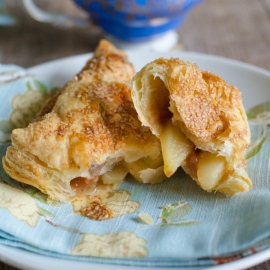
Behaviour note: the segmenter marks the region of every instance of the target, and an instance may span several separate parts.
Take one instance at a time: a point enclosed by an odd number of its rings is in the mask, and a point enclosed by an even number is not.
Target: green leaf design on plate
[[[247,114],[246,115],[248,120],[252,120],[252,119],[256,118],[256,115],[255,115],[249,111],[245,113]]]
[[[29,90],[36,90],[41,92],[44,96],[48,95],[48,89],[46,85],[40,81],[35,79],[31,80],[33,81],[28,80],[26,83],[26,88]]]
[[[165,220],[173,213],[174,209],[172,206],[171,208],[169,204],[168,206],[163,206],[161,212],[161,219],[164,220]]]
[[[162,224],[163,228],[165,226],[180,226],[195,225],[200,224],[200,222],[195,220],[181,220],[183,221],[171,222],[163,222]]]
[[[160,215],[161,223],[162,226],[177,226],[192,225],[197,224],[200,222],[193,220],[178,220],[181,218],[185,216],[192,210],[192,205],[189,203],[184,201],[180,201],[178,202],[166,205],[162,207]]]
[[[48,94],[48,90],[46,85],[41,82],[37,80],[34,80],[35,85],[37,86],[37,90],[39,90],[43,95],[47,95]]]
[[[254,143],[249,146],[246,152],[245,158],[248,159],[249,159],[256,155],[257,154],[258,154],[265,142],[266,138],[267,137],[263,136],[260,138]]]
[[[38,211],[39,215],[43,216],[44,217],[49,217],[47,216],[51,217],[55,217],[55,215],[49,211],[39,206],[38,207]]]
[[[180,201],[175,203],[163,206],[161,215],[162,219],[171,219],[180,218],[188,214],[192,209],[192,207],[190,203],[184,201]]]
[[[267,128],[270,124],[270,101],[255,106],[247,111],[247,117],[249,121],[249,125],[255,127],[253,128],[258,128],[262,129],[262,133],[259,138],[258,138],[253,142],[251,142],[251,143],[247,149],[246,152],[245,159],[249,159],[253,157],[259,153],[263,146],[266,140]]]
[[[31,84],[29,80],[28,82],[27,80],[26,85],[27,90],[32,90]]]
[[[260,114],[264,112],[269,112],[270,114],[270,101],[268,101],[266,102],[253,107],[246,112],[248,113],[246,113],[249,120],[251,120],[255,118]]]
[[[22,190],[26,193],[32,197],[36,199],[44,204],[49,204],[54,206],[58,206],[59,204],[59,202],[48,203],[48,197],[47,195],[43,193],[39,190],[34,187],[24,184],[20,184]]]

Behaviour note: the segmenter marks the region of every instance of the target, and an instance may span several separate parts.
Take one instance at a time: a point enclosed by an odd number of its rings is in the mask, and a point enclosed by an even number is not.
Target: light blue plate
[[[270,258],[269,248],[270,244],[270,162],[269,158],[270,148],[270,105],[270,72],[240,62],[213,56],[184,52],[165,53],[129,52],[129,58],[137,70],[149,61],[162,56],[168,58],[172,56],[197,63],[201,69],[208,70],[225,78],[228,82],[237,86],[242,92],[244,105],[249,118],[252,135],[252,146],[247,153],[248,157],[248,171],[254,185],[253,190],[227,198],[221,194],[208,193],[204,191],[181,170],[164,183],[153,185],[143,185],[136,182],[130,176],[119,188],[124,196],[120,200],[125,206],[140,205],[138,209],[128,214],[105,221],[94,221],[73,213],[69,204],[50,205],[46,203],[44,195],[32,188],[20,184],[8,177],[1,168],[0,173],[1,181],[0,196],[0,244],[0,257],[19,267],[27,269],[53,269],[56,261],[68,269],[71,264],[81,269],[93,266],[100,266],[100,270],[106,263],[106,269],[128,269],[149,267],[153,268],[160,267],[166,268],[177,267],[181,269],[208,267],[223,269],[219,265],[225,262],[232,261],[230,269],[241,269]],[[48,95],[53,87],[61,86],[80,70],[91,55],[87,54],[50,62],[25,70],[15,66],[0,66],[0,107],[1,156],[5,155],[5,150],[9,143],[9,136],[11,129],[11,122],[19,124],[31,117],[42,103],[40,96]],[[163,221],[164,208],[173,207],[172,223],[165,226]],[[16,247],[11,251],[34,259],[30,262],[22,261],[19,256],[8,256],[5,250],[10,250],[7,246]],[[144,224],[138,221],[139,213],[149,213],[153,220],[152,224]],[[107,258],[102,256],[112,255],[116,249],[118,257]],[[78,256],[83,252],[88,252],[88,256]],[[46,265],[40,265],[37,260],[42,260]],[[31,108],[35,108],[34,112],[29,112],[29,103]],[[120,202],[118,196],[113,203]],[[28,102],[34,97],[34,103]]]

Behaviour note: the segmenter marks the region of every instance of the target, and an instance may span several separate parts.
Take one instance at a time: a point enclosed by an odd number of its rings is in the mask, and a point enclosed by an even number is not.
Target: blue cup
[[[202,1],[203,0],[109,0],[105,1],[89,0],[73,0],[76,4],[88,12],[93,22],[103,29],[104,32],[110,35],[126,42],[141,41],[145,41],[156,37],[165,33],[165,32],[179,28],[184,21],[189,10]]]
[[[89,20],[95,25],[102,29],[107,38],[120,46],[124,44],[150,44],[154,39],[156,43],[153,47],[159,47],[159,43],[164,44],[162,49],[173,48],[178,40],[178,35],[175,30],[181,26],[185,19],[189,11],[204,0],[73,0],[78,6],[89,14],[90,20],[86,19],[80,19],[71,17],[65,14],[57,14],[46,12],[37,7],[32,0],[23,0],[26,9],[32,17],[39,21],[60,25],[80,24],[90,26]],[[144,45],[140,47],[146,47]]]

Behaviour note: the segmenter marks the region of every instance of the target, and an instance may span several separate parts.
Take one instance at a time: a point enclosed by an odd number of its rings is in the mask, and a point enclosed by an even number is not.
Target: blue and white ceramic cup
[[[88,13],[92,22],[103,30],[105,34],[117,40],[127,43],[137,43],[150,41],[156,39],[169,32],[179,28],[184,21],[187,14],[193,7],[204,0],[73,0],[77,5]],[[64,14],[53,14],[43,11],[35,6],[33,0],[23,0],[25,7],[31,16],[40,21],[57,24],[82,23],[82,21],[75,18],[72,18]]]
[[[124,41],[143,41],[148,40],[156,36],[163,34],[169,30],[173,30],[180,27],[184,20],[189,10],[197,4],[203,1],[201,0],[106,0],[74,0],[77,4],[89,13],[93,21],[103,29],[106,33]]]

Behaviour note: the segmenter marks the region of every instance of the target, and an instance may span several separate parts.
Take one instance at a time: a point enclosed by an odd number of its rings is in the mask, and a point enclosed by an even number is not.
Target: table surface
[[[200,52],[208,54],[218,55],[238,60],[255,65],[270,71],[270,0],[226,0],[222,1],[212,0],[206,0],[190,12],[184,23],[178,30],[181,40],[183,50]],[[6,27],[0,26],[0,64],[13,63],[24,67],[28,67],[48,61],[68,56],[85,53],[93,51],[103,34],[98,28],[60,28],[50,25],[37,22],[29,17],[20,1],[16,1],[4,0],[5,6],[5,11],[15,16],[17,21],[15,25]],[[52,1],[36,0],[37,5],[46,9],[59,12],[63,11],[71,15],[75,15],[81,17],[86,17],[85,13],[77,8],[70,0],[56,0]],[[259,265],[249,268],[249,270],[263,270],[270,269],[270,260]],[[14,270],[17,268],[12,267],[0,262],[0,270]]]

